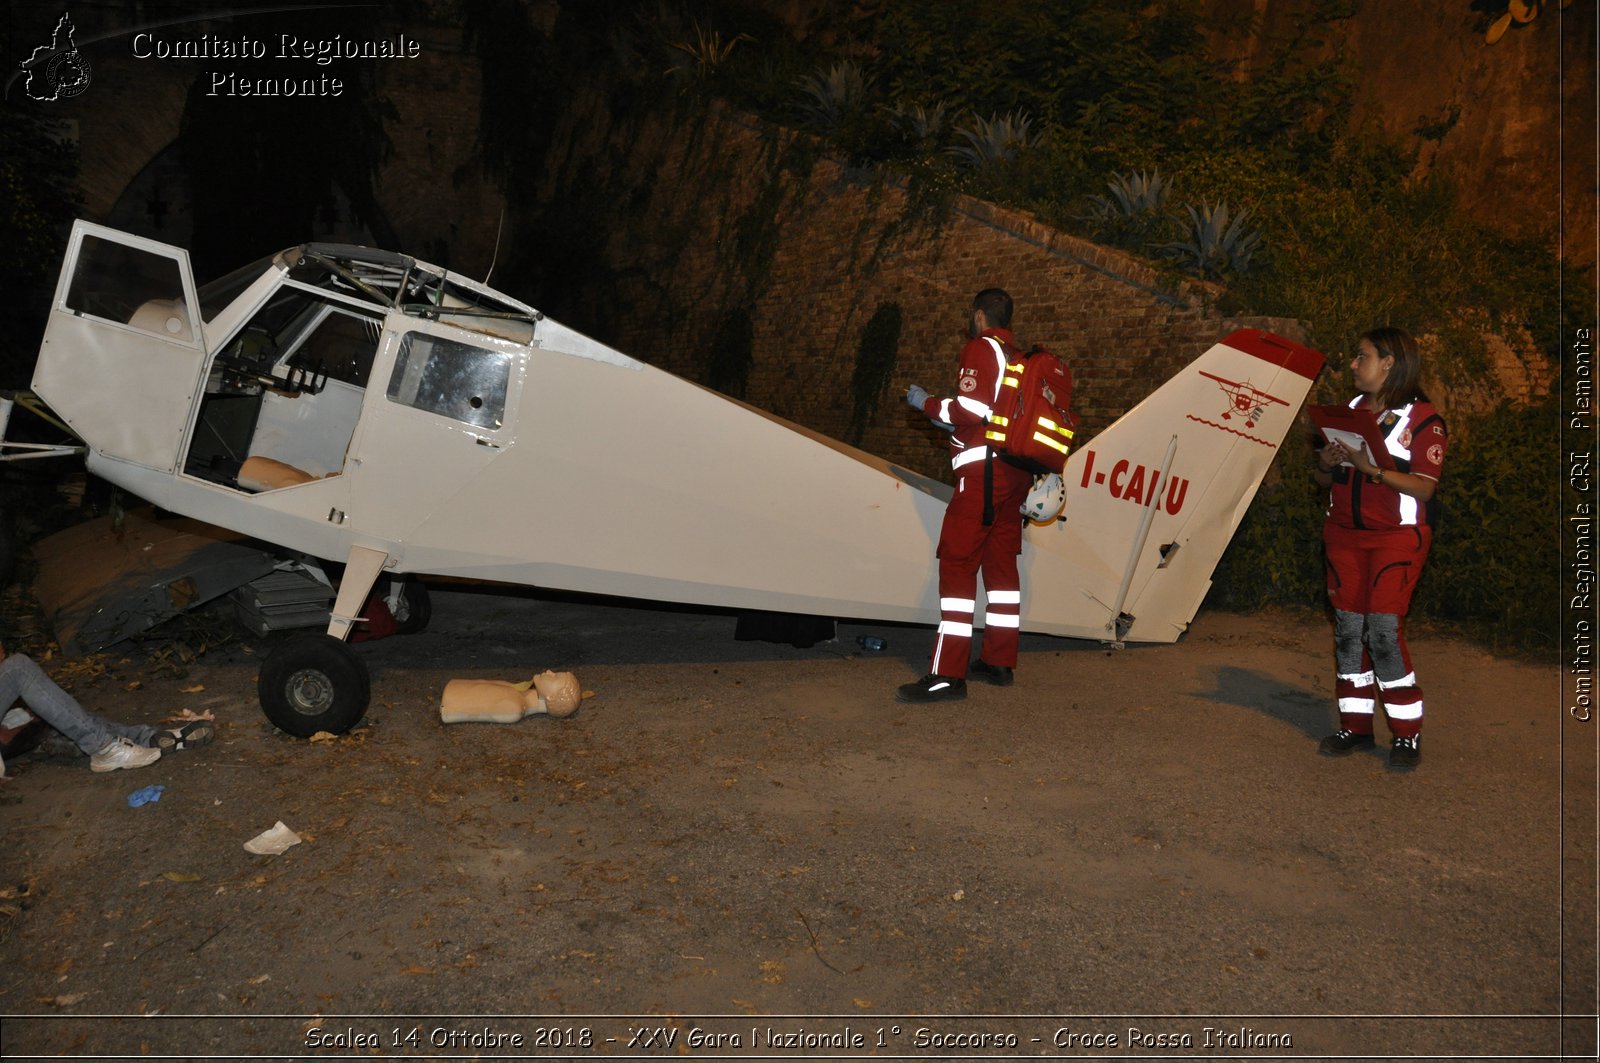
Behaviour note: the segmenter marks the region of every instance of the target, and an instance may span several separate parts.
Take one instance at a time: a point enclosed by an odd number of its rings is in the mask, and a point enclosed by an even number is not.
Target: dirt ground
[[[791,1058],[1063,1056],[1593,1056],[1595,1020],[1560,1021],[1563,1000],[1594,1001],[1593,732],[1564,736],[1557,667],[1496,658],[1470,642],[1420,634],[1412,642],[1429,709],[1419,770],[1394,774],[1380,752],[1322,759],[1315,741],[1332,726],[1330,630],[1318,613],[1202,614],[1180,645],[1111,650],[1092,644],[1028,636],[1014,688],[973,687],[965,703],[925,708],[894,703],[893,688],[924,671],[930,630],[841,624],[837,641],[808,649],[737,641],[727,614],[437,588],[428,631],[365,645],[374,701],[364,726],[332,742],[291,739],[264,722],[253,689],[265,639],[216,646],[187,665],[152,647],[52,666],[90,708],[127,721],[155,721],[183,708],[216,712],[218,741],[137,771],[95,775],[73,750],[26,755],[0,790],[0,1009],[4,1055],[500,1058],[781,1055]],[[543,668],[572,669],[592,696],[572,719],[443,726],[436,712],[449,677],[522,679]],[[252,856],[242,844],[281,820],[303,839],[280,856]],[[132,808],[127,795],[154,782],[167,787],[158,802]],[[859,651],[862,633],[887,637],[886,653]]]

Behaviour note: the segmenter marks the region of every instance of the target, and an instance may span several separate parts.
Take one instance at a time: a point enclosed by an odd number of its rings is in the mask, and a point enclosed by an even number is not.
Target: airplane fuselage
[[[934,623],[939,615],[933,555],[949,487],[630,358],[481,285],[398,254],[307,244],[197,291],[183,251],[80,222],[75,228],[33,386],[88,444],[91,471],[162,507],[316,557],[341,560],[363,550],[387,571],[477,578],[582,592],[853,618]],[[1026,531],[1023,630],[1096,639],[1172,642],[1186,629],[1208,587],[1211,572],[1320,368],[1321,356],[1263,332],[1229,336],[1069,459],[1064,518]],[[1241,385],[1254,396],[1250,424],[1228,416]]]

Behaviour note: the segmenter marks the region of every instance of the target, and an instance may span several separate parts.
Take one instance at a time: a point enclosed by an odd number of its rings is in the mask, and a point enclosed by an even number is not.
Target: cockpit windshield
[[[202,319],[208,323],[214,320],[246,288],[266,271],[271,265],[275,256],[267,256],[209,282],[198,290]]]

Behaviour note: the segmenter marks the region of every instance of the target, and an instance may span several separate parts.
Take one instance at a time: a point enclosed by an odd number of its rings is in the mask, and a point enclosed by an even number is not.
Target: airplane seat
[[[177,338],[187,339],[191,333],[185,302],[181,299],[155,299],[145,302],[129,317],[128,324],[145,331]]]
[[[269,491],[315,481],[318,477],[284,462],[254,454],[244,461],[236,478],[236,483],[243,489],[255,492]]]

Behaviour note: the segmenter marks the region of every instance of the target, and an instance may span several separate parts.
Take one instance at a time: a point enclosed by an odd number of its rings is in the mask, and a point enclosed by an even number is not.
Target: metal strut
[[[1175,433],[1171,438],[1149,499],[1145,504],[1140,524],[1130,551],[1117,596],[1110,610],[1110,618],[1105,626],[1112,632],[1114,641],[1120,644],[1132,624],[1134,618],[1123,613],[1123,606],[1129,593],[1134,575],[1151,527],[1160,496],[1160,490],[1166,483],[1179,438]]]

